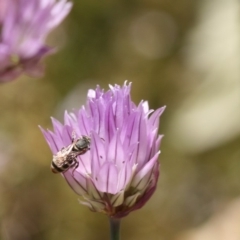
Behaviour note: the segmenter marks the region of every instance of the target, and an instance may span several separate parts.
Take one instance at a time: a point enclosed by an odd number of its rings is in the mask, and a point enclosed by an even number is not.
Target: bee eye
[[[85,147],[85,143],[81,138],[76,144],[76,146],[79,150],[84,148]]]
[[[71,159],[67,161],[70,162],[68,163],[72,164],[73,160]]]
[[[65,169],[66,169],[70,166],[68,164],[64,164],[62,167]]]

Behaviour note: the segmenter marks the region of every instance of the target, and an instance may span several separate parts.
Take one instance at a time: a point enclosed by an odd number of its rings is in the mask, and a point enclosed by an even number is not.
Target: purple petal
[[[161,115],[164,111],[166,107],[165,105],[164,107],[162,107],[158,109],[150,116],[149,121],[149,126],[153,129],[157,128],[159,124],[159,119]]]
[[[113,136],[116,130],[116,126],[114,120],[113,110],[111,106],[111,102],[109,103],[108,104],[106,108],[105,117],[105,139],[106,143],[109,143]]]
[[[131,124],[129,130],[128,128],[127,137],[131,138],[130,139],[130,141],[129,145],[131,145],[135,143],[138,143],[139,141],[139,131],[140,121],[142,116],[140,115],[143,115],[139,112],[136,112],[135,116],[133,120],[132,125]]]
[[[91,175],[91,156],[90,151],[87,151],[85,154],[81,155],[80,154],[77,158],[79,165],[77,169],[75,170],[77,171],[84,175]]]
[[[74,173],[74,177],[71,170],[66,171],[63,175],[65,179],[69,185],[78,195],[82,195],[86,194],[86,179],[80,174],[76,172]]]
[[[90,129],[92,129],[92,118],[91,120],[89,116],[88,116],[86,111],[85,108],[81,108],[78,113],[77,119],[78,123],[78,126],[82,135],[84,135],[88,136],[90,133]]]
[[[66,111],[65,110],[64,117],[64,124],[67,125],[71,126],[73,129],[76,121],[76,116],[74,114],[70,114]]]
[[[124,121],[123,116],[123,97],[121,96],[121,92],[117,91],[115,94],[115,101],[113,105],[113,112],[114,112],[116,128],[120,128],[122,127],[123,119]]]
[[[98,123],[99,127],[98,132],[99,136],[103,138],[105,135],[105,116],[104,111],[105,113],[105,107],[103,101],[103,99],[100,99],[97,105],[97,111],[99,114],[99,125]]]
[[[160,153],[161,152],[157,152],[153,158],[146,164],[145,165],[134,177],[132,181],[131,186],[136,187],[137,187],[148,173],[152,171],[155,164],[157,160]]]
[[[130,144],[131,137],[131,133],[136,115],[137,114],[133,113],[127,117],[126,118],[126,122],[122,127],[120,131],[120,136],[122,143],[123,141],[124,148],[128,148]]]
[[[123,147],[123,146],[120,140],[119,134],[117,131],[116,133],[110,142],[108,148],[108,153],[107,157],[108,161],[112,161],[119,169],[123,166],[126,165],[124,164],[126,160],[125,153]]]
[[[146,157],[149,149],[148,146],[148,141],[149,139],[147,133],[147,129],[146,120],[142,112],[139,124],[139,130],[138,128],[139,133],[139,137],[138,142],[139,142],[138,149],[138,156],[137,154],[138,162],[138,169],[142,167],[148,160]]]
[[[126,164],[121,168],[119,172],[118,187],[118,191],[120,191],[124,190],[129,183],[132,177],[133,170],[132,168],[132,164],[130,162],[126,162]]]
[[[40,126],[39,127],[43,134],[50,148],[54,155],[55,154],[58,152],[57,144],[56,146],[55,142],[52,137],[50,133],[46,131]]]
[[[100,169],[97,175],[96,179],[94,179],[94,182],[96,186],[99,191],[108,193],[115,194],[117,193],[118,173],[116,166],[112,163],[105,162],[103,166]]]
[[[66,16],[70,11],[72,7],[72,3],[71,2],[67,2],[67,4],[65,0],[61,0],[63,1],[59,1],[53,8],[50,14],[56,18],[53,18],[51,22],[49,22],[48,26],[49,28],[53,28],[60,24],[60,23]]]
[[[52,139],[52,140],[56,146],[58,151],[62,149],[64,146],[62,139],[57,136],[57,134],[55,134],[52,132],[48,130],[49,133]]]
[[[65,125],[62,129],[62,134],[61,132],[62,136],[62,139],[64,146],[67,146],[72,143],[72,139],[73,131],[72,127],[71,127],[67,125]]]
[[[155,145],[153,142],[153,151],[156,152],[159,150],[162,139],[164,136],[165,135],[159,135],[156,141],[155,140]]]
[[[104,163],[106,160],[106,153],[104,145],[104,141],[94,132],[92,132],[91,141],[91,148],[90,150],[92,159],[91,164],[92,171],[93,177],[94,178],[96,177],[100,168]]]

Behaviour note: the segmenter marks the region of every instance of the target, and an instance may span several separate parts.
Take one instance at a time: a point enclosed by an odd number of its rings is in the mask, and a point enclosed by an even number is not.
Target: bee
[[[51,165],[51,169],[53,173],[61,173],[66,171],[70,168],[73,167],[77,168],[78,166],[77,156],[81,155],[87,152],[90,148],[90,143],[91,139],[87,136],[83,136],[80,138],[75,139],[75,137],[72,138],[72,142],[69,146],[65,147],[64,147],[59,151],[58,151],[56,155],[53,155],[53,159]]]

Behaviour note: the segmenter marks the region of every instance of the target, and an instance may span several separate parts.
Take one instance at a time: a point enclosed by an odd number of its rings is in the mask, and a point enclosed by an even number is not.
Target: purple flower
[[[165,108],[164,106],[155,111],[149,109],[147,102],[141,101],[138,106],[133,103],[130,96],[131,84],[124,83],[123,88],[117,85],[113,86],[106,92],[98,87],[94,90],[89,90],[86,105],[79,110],[72,113],[65,113],[63,125],[55,119],[52,119],[53,127],[53,131],[41,129],[54,155],[55,155],[65,147],[72,144],[72,134],[75,133],[77,137],[88,136],[91,138],[90,150],[84,154],[77,157],[78,164],[77,169],[73,167],[62,173],[69,185],[78,195],[82,196],[81,203],[87,206],[93,211],[102,212],[114,218],[120,218],[127,215],[132,211],[141,208],[153,194],[155,190],[159,174],[159,166],[158,157],[160,153],[159,148],[162,136],[158,134],[159,119]]]
[[[0,77],[0,82],[10,81],[14,79],[24,72],[31,76],[37,77],[41,76],[43,72],[43,68],[39,61],[48,54],[54,52],[53,48],[48,47],[45,43],[46,38],[50,31],[58,25],[66,16],[69,12],[72,6],[72,3],[65,0],[18,0],[0,0]]]

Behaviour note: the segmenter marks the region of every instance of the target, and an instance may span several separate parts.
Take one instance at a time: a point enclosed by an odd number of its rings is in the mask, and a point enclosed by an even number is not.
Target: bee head
[[[81,136],[83,137],[78,140],[77,141],[75,145],[76,149],[80,151],[83,150],[89,149],[90,142],[90,138],[86,136]]]

